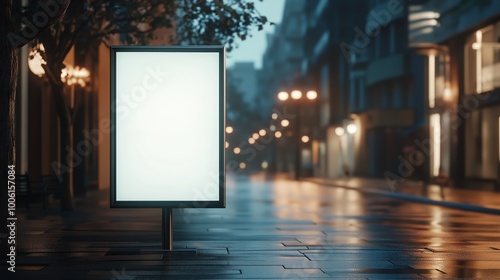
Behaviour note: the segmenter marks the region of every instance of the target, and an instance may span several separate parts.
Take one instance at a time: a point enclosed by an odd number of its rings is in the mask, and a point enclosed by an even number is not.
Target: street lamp
[[[306,95],[307,99],[311,100],[315,100],[317,97],[317,92],[313,90],[311,90],[307,92]]]
[[[278,99],[282,101],[286,101],[287,100],[289,96],[287,92],[283,91],[282,91],[278,93]],[[277,118],[277,115],[276,116]]]
[[[267,161],[263,161],[261,164],[262,169],[267,169],[269,165]]]
[[[297,100],[299,100],[302,96],[302,92],[299,90],[295,90],[291,92],[291,95],[292,99]]]
[[[90,77],[90,73],[87,69],[83,67],[67,65],[61,71],[61,81],[70,86],[77,84],[81,86],[81,87],[85,87],[86,83],[88,82]],[[31,72],[39,77],[43,77],[45,75],[45,71],[43,67],[46,63],[41,54],[41,53],[45,51],[44,45],[40,43],[33,47],[28,56],[28,65]]]
[[[345,133],[345,131],[343,127],[338,127],[336,128],[335,129],[335,134],[340,137],[341,135],[342,137]]]
[[[30,52],[28,56],[28,65],[31,72],[39,77],[42,77],[45,73],[44,69],[43,69],[42,65],[47,63],[43,60],[43,59],[40,53],[45,51],[43,44],[37,44]]]
[[[443,99],[445,102],[449,102],[453,101],[453,97],[452,92],[450,88],[445,88],[443,94]]]
[[[351,123],[352,124],[348,124],[346,128],[348,133],[351,134],[353,134],[357,132],[357,126],[355,124]]]
[[[61,77],[63,82],[70,86],[77,84],[79,85],[84,88],[89,79],[90,75],[90,73],[86,68],[77,66],[74,67],[70,65],[67,65],[61,72]]]
[[[289,96],[286,92],[278,92],[278,99],[282,101],[286,101],[290,95],[290,97],[297,116],[295,119],[294,124],[295,131],[294,135],[294,139],[296,148],[295,163],[295,177],[297,180],[300,179],[300,172],[302,167],[301,160],[302,155],[301,152],[301,141],[306,144],[310,140],[307,135],[307,142],[302,140],[306,140],[304,137],[300,137],[301,129],[300,123],[301,119],[301,110],[299,101],[304,100],[302,91],[296,89],[292,91]],[[316,91],[312,90],[308,90],[305,95],[305,99],[312,101],[316,100],[318,95]],[[289,124],[289,120],[282,120],[281,125],[286,128]]]
[[[71,87],[70,103],[70,107],[73,109],[75,106],[75,91],[74,86],[79,85],[83,89],[90,78],[90,72],[86,68],[77,66],[66,65],[61,71],[61,81]],[[39,43],[30,51],[28,58],[28,65],[31,72],[39,77],[43,77],[45,75],[45,71],[43,67],[46,63],[41,54],[41,53],[45,51],[43,44]]]

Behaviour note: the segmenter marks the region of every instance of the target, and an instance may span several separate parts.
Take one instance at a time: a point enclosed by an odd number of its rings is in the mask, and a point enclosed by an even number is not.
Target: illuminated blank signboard
[[[224,143],[225,109],[225,52],[223,47],[216,46],[204,47],[121,47],[111,47],[111,207],[157,207],[161,208],[184,207],[225,207]]]

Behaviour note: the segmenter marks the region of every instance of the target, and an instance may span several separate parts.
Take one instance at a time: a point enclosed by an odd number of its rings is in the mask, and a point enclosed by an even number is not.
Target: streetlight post
[[[302,151],[301,118],[301,110],[300,101],[305,99],[309,101],[314,101],[317,97],[317,92],[313,90],[309,90],[304,97],[300,90],[294,90],[289,94],[284,91],[278,93],[278,99],[283,102],[287,101],[290,97],[291,99],[293,110],[296,115],[294,127],[295,156],[294,161],[294,175],[296,180],[300,180],[301,176],[302,162]]]

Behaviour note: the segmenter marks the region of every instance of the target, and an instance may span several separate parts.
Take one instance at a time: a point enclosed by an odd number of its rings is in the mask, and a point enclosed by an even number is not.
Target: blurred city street
[[[500,274],[500,226],[498,216],[409,201],[375,193],[302,181],[291,181],[281,174],[271,178],[263,174],[250,176],[238,176],[227,178],[227,209],[179,209],[174,211],[174,249],[196,248],[198,252],[186,251],[161,253],[161,209],[109,209],[109,190],[91,192],[85,197],[76,199],[76,210],[72,213],[60,212],[53,201],[48,211],[20,209],[18,217],[18,250],[16,273],[4,279],[233,279],[469,279],[497,279]],[[498,193],[484,193],[485,200],[498,198]]]
[[[500,1],[475,0],[212,0],[138,1],[4,0],[2,4],[0,97],[0,196],[2,201],[0,239],[3,268],[0,279],[424,279],[500,279]]]

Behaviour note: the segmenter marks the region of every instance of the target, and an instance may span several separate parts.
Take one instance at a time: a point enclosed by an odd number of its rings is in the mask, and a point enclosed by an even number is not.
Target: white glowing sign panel
[[[111,207],[225,207],[224,153],[225,101],[225,55],[223,47],[111,47],[111,118],[112,122],[111,147]]]

